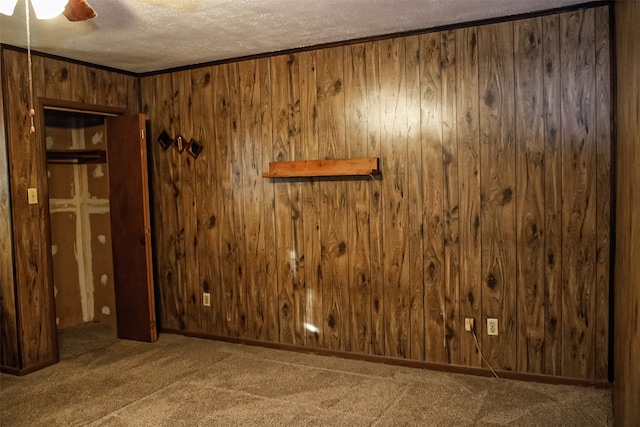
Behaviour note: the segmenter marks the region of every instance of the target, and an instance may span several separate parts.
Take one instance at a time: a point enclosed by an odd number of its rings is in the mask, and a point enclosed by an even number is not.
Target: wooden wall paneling
[[[128,109],[128,79],[136,79],[130,76],[94,69],[91,76],[92,84],[95,88],[96,104],[111,106],[123,105]],[[143,112],[137,104],[135,110],[129,110],[134,113]],[[142,94],[138,93],[139,97]]]
[[[39,238],[38,244],[31,249],[30,258],[37,254],[39,267],[34,266],[31,258],[30,263],[32,268],[41,269],[43,273],[36,272],[41,282],[39,291],[40,295],[28,296],[24,294],[23,305],[20,309],[20,313],[28,310],[27,306],[32,306],[31,298],[41,299],[41,305],[35,304],[40,313],[39,321],[33,322],[28,326],[23,323],[21,330],[24,336],[28,327],[34,335],[39,335],[38,344],[38,350],[34,350],[33,354],[38,356],[30,361],[23,356],[23,367],[32,366],[44,359],[49,363],[58,361],[57,330],[55,311],[55,290],[52,285],[53,279],[50,226],[49,221],[50,216],[49,207],[48,174],[46,168],[46,142],[44,145],[42,139],[44,125],[40,129],[37,115],[35,121],[36,129],[34,144],[35,148],[31,158],[22,159],[32,163],[32,169],[35,174],[39,196],[37,224],[33,224],[29,232],[33,233],[33,228],[38,228]],[[33,59],[33,68],[34,108],[37,108],[38,97],[46,86],[45,76],[48,65],[44,58]],[[22,345],[23,355],[30,352],[25,352],[25,348],[36,349],[32,345],[25,340]],[[71,78],[76,78],[72,74]]]
[[[637,73],[640,68],[640,35],[637,24],[640,19],[640,2],[619,2],[613,5],[615,17],[616,116],[615,183],[615,246],[614,355],[615,379],[613,387],[613,412],[616,425],[628,426],[640,424],[640,372],[637,361],[640,356],[640,318],[637,313],[640,306],[640,264],[637,259],[640,248],[640,228],[638,224],[638,211],[640,207],[640,147],[637,140],[640,133],[640,80]]]
[[[596,176],[595,48],[594,12],[591,8],[560,15],[562,81],[563,209],[563,314],[568,314],[563,317],[563,352],[562,375],[591,379],[595,376],[594,335],[596,316],[596,285],[595,281],[596,245]]]
[[[102,105],[115,106],[125,106],[130,112],[135,113],[141,109],[137,97],[141,95],[139,86],[134,88],[133,82],[139,81],[137,77],[101,70],[95,70],[95,74],[91,77],[95,80],[95,85],[98,89],[99,94],[95,103]],[[134,98],[136,102],[131,105],[130,98]]]
[[[297,246],[296,232],[300,231],[296,227],[303,222],[297,206],[300,188],[300,184],[296,182],[291,182],[275,179],[275,201],[277,266],[278,282],[279,342],[289,344],[295,344],[294,317],[294,283],[296,279],[298,264],[298,253],[304,249]],[[289,139],[290,123],[290,108],[293,108],[289,66],[295,62],[295,56],[291,55],[271,57],[272,96],[273,126],[273,161],[295,160],[295,140]]]
[[[443,209],[444,260],[443,269],[445,303],[444,322],[446,349],[445,355],[447,363],[458,363],[459,356],[460,324],[458,317],[459,309],[459,281],[460,257],[459,234],[459,166],[456,119],[456,64],[457,58],[455,32],[452,30],[441,33],[441,38],[442,112]]]
[[[304,218],[302,214],[302,202],[304,198],[302,184],[298,183],[293,189],[291,200],[295,202],[292,206],[292,217],[294,234],[293,249],[293,257],[289,257],[293,270],[293,324],[296,343],[304,344],[306,333],[304,325],[306,297],[305,280],[306,276],[304,258]],[[289,100],[288,113],[289,117],[288,126],[288,135],[292,148],[293,160],[301,160],[304,156],[304,148],[301,141],[300,130],[301,117],[300,108],[300,76],[298,54],[292,57],[293,61],[288,62],[288,76]]]
[[[425,298],[423,254],[424,221],[423,214],[423,202],[424,198],[422,181],[423,165],[422,161],[421,114],[421,76],[420,72],[421,64],[419,36],[405,37],[406,51],[406,58],[405,65],[407,86],[406,90],[407,108],[407,163],[408,185],[406,194],[408,215],[408,250],[407,254],[409,293],[409,346],[410,350],[406,357],[417,360],[425,360],[425,310],[424,306]]]
[[[21,367],[27,369],[46,363],[53,363],[57,357],[57,337],[55,325],[54,294],[51,273],[50,239],[48,221],[48,188],[45,164],[45,148],[42,142],[42,131],[37,122],[36,134],[28,134],[29,122],[26,108],[29,98],[26,68],[27,55],[22,52],[3,50],[3,59],[11,73],[4,74],[5,88],[11,88],[3,95],[7,98],[6,105],[12,105],[11,111],[16,111],[7,130],[11,176],[20,177],[12,181],[14,250],[15,250],[17,317],[20,322]],[[93,75],[100,72],[93,68],[60,60],[33,55],[34,102],[43,97],[74,101],[83,100],[90,102],[105,98],[102,87],[97,85]],[[25,191],[32,187],[38,188],[40,204],[27,205]],[[38,123],[42,118],[35,116]]]
[[[193,159],[186,151],[179,156],[181,181],[180,191],[181,205],[180,219],[184,237],[181,241],[184,249],[184,275],[183,292],[185,315],[185,320],[188,330],[201,329],[202,295],[199,284],[199,265],[198,258],[199,246],[197,237],[198,223],[198,203],[196,177],[196,165]],[[173,74],[174,80],[174,93],[178,95],[174,106],[178,109],[177,121],[177,131],[187,141],[194,136],[194,121],[193,98],[201,88],[194,83],[191,70],[187,70]]]
[[[303,194],[302,207],[304,242],[305,290],[306,297],[304,322],[305,334],[304,343],[308,346],[320,348],[323,344],[323,320],[322,297],[321,266],[320,216],[319,183],[313,178],[302,181],[302,190]],[[317,107],[316,57],[314,50],[298,53],[300,76],[300,133],[301,143],[304,148],[304,159],[319,159],[318,150],[319,145],[318,136]]]
[[[44,96],[48,98],[72,100],[71,78],[69,69],[72,64],[64,61],[52,59],[45,59],[34,55],[33,60],[34,65],[38,62],[43,64],[46,60],[46,67],[44,67],[44,75],[45,81],[44,92]]]
[[[140,108],[137,103],[131,104],[130,98],[135,97],[136,93],[130,88],[131,84],[130,82],[139,80],[135,77],[99,70],[95,75],[96,81],[96,87],[100,88],[101,97],[97,101],[98,104],[113,106],[122,105],[126,106],[130,112],[137,112]]]
[[[298,53],[211,67],[211,110],[206,113],[205,72],[191,69],[193,121],[188,127],[215,140],[212,150],[190,165],[172,149],[164,154],[168,165],[153,164],[163,169],[160,201],[174,207],[166,216],[179,237],[182,210],[192,208],[182,193],[186,171],[191,165],[197,206],[197,277],[187,281],[189,291],[203,292],[205,276],[210,277],[213,307],[210,313],[194,304],[181,315],[182,302],[172,303],[171,288],[163,289],[163,309],[179,328],[181,316],[199,332],[358,352],[474,366],[482,366],[472,335],[461,331],[464,317],[473,317],[484,350],[494,368],[600,378],[607,364],[601,357],[607,339],[595,336],[604,326],[606,260],[601,251],[610,236],[597,225],[606,223],[606,174],[611,165],[598,163],[606,157],[606,83],[598,83],[605,72],[605,30],[598,27],[600,44],[582,38],[584,51],[592,51],[593,94],[576,104],[579,83],[572,82],[580,50],[570,25],[572,13]],[[595,222],[577,244],[590,247],[594,292],[587,303],[595,307],[583,346],[592,349],[586,364],[594,371],[566,370],[574,344],[567,328],[563,336],[564,316],[575,317],[575,287],[577,272],[568,284],[569,271],[587,271],[579,251],[565,238],[575,221],[571,217],[582,180],[573,170],[573,155],[592,178],[589,210]],[[343,158],[375,155],[381,159],[382,176],[358,178],[257,179],[271,161]],[[184,113],[174,90],[190,79],[182,71],[174,74],[176,88],[152,84],[176,105],[156,109],[173,128],[182,127]],[[571,129],[585,124],[575,117],[583,104],[594,110],[588,117],[592,151],[583,151],[565,119],[571,117]],[[488,337],[485,328],[486,317],[499,318],[499,337]],[[175,263],[164,253],[163,278]],[[160,245],[173,248],[178,240],[173,234]],[[195,237],[185,226],[184,242]],[[212,256],[221,264],[209,267]]]
[[[347,179],[347,197],[348,212],[347,225],[349,248],[348,280],[350,309],[349,332],[351,351],[367,354],[371,351],[371,281],[369,210],[370,191],[372,179],[367,177]],[[367,137],[368,133],[366,65],[366,52],[364,44],[356,44],[345,47],[344,69],[346,148],[346,158],[368,157]]]
[[[33,233],[33,229],[37,229],[39,234],[38,244],[32,248],[29,255],[31,268],[35,269],[41,288],[34,292],[34,296],[22,294],[22,289],[17,282],[19,300],[24,301],[24,305],[20,306],[18,316],[21,324],[20,329],[23,337],[27,335],[27,330],[31,329],[31,334],[40,336],[38,340],[28,341],[24,339],[21,344],[21,350],[23,354],[23,368],[36,365],[44,360],[50,363],[58,361],[57,323],[55,309],[55,289],[53,285],[53,268],[51,245],[48,174],[46,168],[46,140],[43,145],[42,138],[44,130],[44,125],[40,126],[43,121],[37,116],[42,113],[37,111],[38,99],[43,92],[49,93],[46,80],[46,73],[51,64],[48,60],[42,57],[36,56],[32,58],[33,96],[34,107],[36,111],[35,123],[36,129],[34,144],[32,155],[21,159],[30,163],[37,178],[35,185],[38,190],[38,224],[30,223],[29,233]],[[26,324],[21,316],[32,307],[39,311],[39,320]],[[41,303],[32,305],[30,298],[41,299]],[[22,66],[23,79],[27,82],[28,74]],[[23,54],[21,60],[23,65],[28,63],[27,56]],[[30,353],[37,356],[29,360],[25,355]],[[20,274],[16,263],[16,277]],[[22,98],[28,100],[26,91]],[[14,227],[14,243],[17,233]],[[28,85],[22,87],[27,91]]]
[[[442,135],[442,110],[441,37],[440,33],[428,33],[420,37],[420,87],[422,96],[421,105],[422,166],[423,206],[423,247],[425,328],[423,337],[426,351],[426,361],[442,363],[447,362],[445,293],[444,280],[444,233],[443,191],[444,187]]]
[[[370,181],[371,193],[369,208],[370,250],[371,306],[371,354],[378,355],[384,355],[385,340],[384,335],[385,331],[384,322],[384,282],[383,220],[382,179],[377,178]],[[375,156],[380,158],[382,154],[381,132],[381,102],[382,84],[380,72],[380,42],[367,42],[365,46],[365,76],[367,84],[366,101],[367,108],[366,115],[368,127],[367,140],[368,156]],[[381,164],[384,169],[385,163],[384,159]]]
[[[5,99],[4,90],[4,64],[8,63],[4,57],[4,53],[0,48],[0,293],[2,297],[0,301],[0,366],[15,368],[20,368],[18,337],[18,328],[16,312],[16,302],[14,268],[14,257],[12,235],[12,212],[10,195],[11,191],[9,176],[8,141],[6,137],[7,133],[4,106]]]
[[[239,312],[246,317],[246,321],[241,323],[246,338],[255,339],[263,339],[266,309],[266,290],[262,279],[265,267],[263,214],[264,204],[261,171],[262,160],[261,133],[261,97],[259,76],[261,71],[258,60],[244,61],[238,64],[240,90],[241,130],[240,141],[241,147],[242,173],[244,182],[242,199],[244,219],[243,223],[244,229],[242,235],[245,247],[245,255],[243,273],[246,290],[246,306],[239,305]]]
[[[22,368],[33,366],[46,361],[52,361],[57,357],[55,345],[56,341],[55,325],[51,309],[53,305],[53,290],[47,286],[51,276],[48,271],[50,241],[44,221],[45,215],[49,216],[48,209],[48,190],[46,173],[41,172],[43,162],[41,140],[43,129],[36,128],[36,134],[29,134],[30,121],[27,114],[28,92],[27,76],[23,71],[27,63],[26,55],[15,54],[16,68],[10,73],[22,82],[15,84],[16,94],[11,97],[15,103],[11,109],[18,109],[25,112],[12,133],[18,137],[9,144],[9,154],[12,173],[11,177],[19,177],[20,191],[12,190],[15,261],[19,327],[22,356]],[[33,57],[33,74],[34,102],[45,87],[45,73],[47,68],[42,58]],[[37,187],[39,194],[39,205],[26,205],[26,190],[30,187]],[[24,210],[20,212],[15,208],[21,204]],[[8,121],[13,124],[14,120],[10,115]],[[18,184],[15,178],[10,182]],[[40,267],[44,273],[40,275]]]
[[[348,279],[349,257],[352,251],[348,244],[347,218],[349,213],[347,202],[349,196],[346,182],[340,178],[330,178],[320,182],[320,210],[321,256],[324,345],[330,349],[350,351],[349,286]],[[346,134],[344,80],[344,64],[345,50],[344,46],[335,48],[319,50],[317,55],[318,121],[319,157],[323,159],[337,159],[346,157]]]
[[[69,84],[71,97],[74,101],[82,103],[87,103],[96,104],[95,99],[97,90],[95,78],[95,71],[87,67],[81,66],[76,63],[67,63],[67,67],[69,78]]]
[[[185,204],[189,198],[190,187],[189,189],[188,167],[183,169],[182,156],[171,146],[171,150],[169,170],[171,174],[170,179],[174,188],[174,205],[175,215],[169,229],[173,231],[172,249],[175,253],[175,261],[176,281],[173,295],[181,330],[188,330],[189,316],[189,309],[195,305],[190,305],[187,288],[189,279],[192,275],[188,272],[187,259],[187,244],[186,223],[190,218],[190,213],[186,208]],[[182,105],[186,102],[184,98],[185,87],[182,83],[184,73],[171,75],[169,84],[171,101],[167,106],[171,120],[171,127],[170,134],[175,138],[183,133],[182,121],[188,119],[183,116]]]
[[[407,169],[407,125],[405,51],[404,39],[396,38],[380,42],[381,116],[381,167],[384,172],[382,183],[383,202],[384,276],[385,355],[404,358],[410,356],[409,319],[410,292],[408,280],[408,265],[407,261],[408,241],[407,231],[408,211],[403,199],[408,187]]]
[[[514,128],[513,22],[478,27],[480,104],[481,180],[482,278],[485,286],[482,291],[483,323],[488,318],[498,318],[499,336],[489,336],[483,334],[481,341],[484,353],[493,368],[516,370],[516,267],[515,154]]]
[[[238,318],[236,272],[236,258],[238,251],[235,235],[234,198],[234,175],[232,129],[232,119],[231,104],[236,101],[231,96],[232,75],[229,64],[224,64],[217,67],[216,79],[214,89],[215,102],[214,113],[214,124],[216,131],[216,175],[220,191],[218,210],[220,225],[220,242],[221,272],[222,305],[220,308],[223,313],[223,335],[233,337],[238,336]]]
[[[180,285],[181,279],[178,264],[180,253],[177,241],[179,237],[177,228],[179,209],[178,200],[180,185],[175,169],[175,158],[179,156],[175,149],[170,146],[165,152],[155,140],[164,129],[173,138],[177,131],[174,121],[172,111],[174,101],[171,74],[162,74],[144,79],[143,93],[147,101],[147,109],[152,126],[152,181],[153,195],[152,199],[156,268],[157,273],[155,279],[159,284],[160,293],[159,298],[161,306],[160,315],[162,328],[181,330],[186,326],[181,304]]]
[[[90,77],[94,82],[91,84],[96,87],[95,100],[95,104],[117,107],[126,108],[132,113],[137,113],[141,108],[140,102],[141,98],[141,82],[139,77],[125,74],[97,69],[93,69]]]
[[[562,375],[562,273],[563,269],[562,244],[562,196],[563,192],[562,177],[562,132],[561,109],[561,74],[560,51],[560,24],[558,15],[543,16],[543,50],[544,72],[543,79],[544,101],[544,136],[545,142],[544,165],[544,181],[545,189],[544,202],[545,222],[544,226],[545,264],[545,304],[544,373],[552,375]]]
[[[46,175],[40,172],[43,162],[41,142],[42,129],[38,129],[34,134],[29,133],[30,122],[28,112],[28,81],[23,70],[27,62],[26,55],[10,51],[4,51],[6,100],[9,161],[11,173],[12,215],[14,238],[15,276],[17,304],[18,328],[21,353],[21,368],[29,367],[54,360],[57,356],[55,352],[55,325],[51,316],[52,295],[49,291],[46,263],[48,238],[44,234],[45,228],[44,224],[46,189]],[[43,61],[34,59],[33,75],[34,81],[34,90],[38,93],[43,90],[43,78],[44,74]],[[27,200],[27,188],[38,188],[40,203],[36,205],[28,205]]]
[[[267,341],[279,342],[279,320],[278,287],[279,276],[278,271],[276,228],[275,193],[276,185],[270,180],[263,179],[262,187],[264,195],[264,263],[264,279],[263,284],[266,294],[266,303],[264,337]],[[262,150],[262,159],[261,168],[262,172],[267,171],[269,162],[274,160],[275,151],[273,142],[274,116],[272,105],[273,88],[272,83],[271,58],[261,58],[259,62],[260,71],[259,78],[261,101],[260,105],[261,127],[260,145]]]
[[[157,142],[157,138],[164,126],[161,122],[161,107],[163,94],[157,89],[160,76],[152,76],[142,80],[140,85],[141,97],[144,101],[141,110],[146,116],[149,121],[147,139],[148,143],[149,167],[150,211],[153,261],[154,265],[154,279],[156,283],[155,293],[158,329],[167,327],[167,316],[169,308],[165,303],[166,291],[167,287],[166,283],[168,272],[166,262],[168,258],[165,248],[164,236],[160,232],[163,228],[164,212],[160,210],[164,200],[171,194],[167,191],[163,191],[162,162],[166,160],[165,154]]]
[[[246,337],[247,305],[247,286],[245,282],[246,250],[246,243],[244,239],[244,230],[245,222],[243,204],[243,193],[244,175],[242,167],[243,161],[242,157],[243,149],[242,133],[246,125],[242,115],[241,106],[242,102],[239,84],[239,71],[240,63],[228,63],[230,80],[230,97],[231,141],[230,157],[232,169],[232,197],[230,201],[232,206],[234,227],[232,234],[234,239],[235,287],[234,297],[237,313],[237,333],[239,337]]]
[[[611,89],[609,8],[605,7],[595,8],[596,53],[596,125],[597,139],[596,222],[596,293],[595,358],[595,380],[607,380],[609,373],[609,344],[610,332],[609,315],[609,306],[610,295],[609,288],[611,229],[611,124],[611,101],[610,97]]]
[[[128,76],[124,76],[126,88],[127,88],[126,94],[126,103],[124,103],[123,95],[117,97],[118,101],[106,105],[122,106],[127,108],[131,113],[139,111],[141,107],[141,79],[138,77]],[[107,94],[111,91],[104,91],[103,94]],[[118,85],[118,91],[120,91],[120,86]],[[108,100],[108,95],[102,95],[107,97]]]
[[[210,118],[214,117],[214,91],[215,67],[206,67],[192,70],[192,99],[194,116],[193,131],[193,138],[203,145],[203,150],[195,163],[195,193],[200,196],[197,200],[197,209],[198,227],[196,236],[198,251],[197,256],[198,270],[196,299],[201,303],[202,293],[210,293],[211,307],[204,307],[200,310],[201,316],[201,330],[210,334],[222,334],[222,298],[220,265],[219,220],[218,206],[220,200],[216,178],[216,135],[213,120],[196,120],[200,116]]]
[[[517,351],[517,371],[539,373],[544,372],[544,342],[545,322],[544,302],[545,298],[544,277],[545,262],[544,254],[544,161],[543,82],[542,18],[514,21],[515,112],[516,189],[517,239]]]
[[[457,74],[456,91],[458,153],[459,213],[460,271],[459,312],[460,323],[466,318],[474,318],[476,332],[479,337],[483,336],[484,330],[482,311],[481,239],[480,172],[479,94],[478,31],[477,26],[456,30]],[[458,363],[471,366],[478,366],[482,364],[472,333],[460,332]]]

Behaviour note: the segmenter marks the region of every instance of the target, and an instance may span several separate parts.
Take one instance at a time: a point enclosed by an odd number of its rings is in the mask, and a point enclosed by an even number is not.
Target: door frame
[[[43,176],[47,176],[46,142],[44,113],[46,109],[109,116],[115,116],[131,114],[130,110],[123,108],[55,99],[43,97],[39,97],[37,101],[36,125],[40,131],[40,150],[39,169]],[[60,359],[58,344],[58,337],[56,319],[55,294],[53,279],[53,263],[51,247],[51,228],[49,198],[49,181],[45,179],[40,192],[39,197],[44,213],[43,218],[45,231],[44,235],[45,239],[44,243],[46,250],[46,262],[44,266],[47,279],[47,290],[49,294],[49,318],[51,330],[56,332],[51,335],[53,353],[55,357],[53,364],[58,363]]]

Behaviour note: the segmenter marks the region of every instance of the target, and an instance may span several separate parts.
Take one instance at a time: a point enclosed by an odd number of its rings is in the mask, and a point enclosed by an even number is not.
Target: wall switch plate
[[[28,188],[28,203],[31,204],[37,204],[38,202],[38,195],[37,188]]]
[[[209,307],[211,304],[210,297],[210,293],[203,293],[203,305]]]
[[[498,334],[498,319],[492,318],[488,318],[487,321],[487,334],[490,335],[497,336]]]
[[[475,329],[474,318],[465,318],[465,324],[464,322],[465,331],[470,332]]]

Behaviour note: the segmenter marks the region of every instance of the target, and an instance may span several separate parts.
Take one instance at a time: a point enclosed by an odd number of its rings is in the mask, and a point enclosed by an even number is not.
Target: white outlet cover
[[[464,322],[465,331],[470,332],[472,331],[473,327],[473,322],[474,324],[473,318],[465,318],[465,324]]]
[[[28,203],[31,204],[37,204],[38,202],[38,197],[37,188],[29,188],[28,191]]]
[[[498,334],[498,319],[492,318],[488,318],[487,321],[487,335],[493,336],[497,336]]]

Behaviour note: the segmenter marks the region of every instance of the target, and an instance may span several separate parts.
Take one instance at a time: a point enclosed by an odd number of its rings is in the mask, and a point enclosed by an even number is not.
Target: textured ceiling
[[[259,0],[88,0],[99,16],[90,21],[71,23],[61,16],[50,21],[40,21],[31,16],[32,48],[38,51],[137,73],[147,72],[218,60],[360,38],[531,12],[584,3],[586,0]],[[0,43],[26,48],[25,11],[24,0],[20,0],[13,16],[0,15]]]

